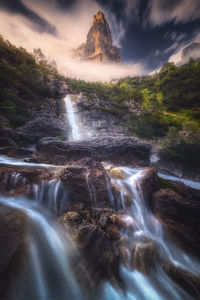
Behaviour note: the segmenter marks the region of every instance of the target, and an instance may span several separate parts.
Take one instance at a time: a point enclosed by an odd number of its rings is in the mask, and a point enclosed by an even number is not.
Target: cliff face
[[[75,56],[81,60],[92,61],[92,62],[101,63],[113,62],[114,63],[121,63],[122,61],[120,55],[120,49],[113,46],[112,42],[112,38],[109,26],[105,16],[103,12],[99,11],[96,15],[93,16],[93,23],[88,33],[86,43],[82,44],[79,48],[75,50]]]

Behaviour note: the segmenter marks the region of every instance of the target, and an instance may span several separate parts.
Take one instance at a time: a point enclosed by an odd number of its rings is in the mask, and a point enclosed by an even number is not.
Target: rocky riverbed
[[[199,258],[199,236],[200,192],[178,181],[168,180],[159,177],[152,145],[135,137],[126,136],[116,129],[114,118],[109,118],[93,125],[97,133],[92,139],[82,137],[80,129],[80,140],[72,140],[72,125],[60,112],[49,117],[40,114],[20,128],[14,130],[8,127],[1,129],[0,166],[0,187],[1,201],[0,242],[4,245],[1,249],[0,265],[1,297],[26,298],[32,293],[37,298],[44,298],[42,293],[60,298],[67,294],[73,278],[74,289],[70,293],[70,299],[80,299],[80,292],[83,298],[109,299],[113,294],[120,298],[127,293],[141,297],[136,299],[162,299],[200,299]],[[82,125],[86,131],[92,118],[96,119],[100,118],[97,107],[89,111],[90,103],[80,98],[76,104],[81,110]],[[30,274],[36,272],[31,263],[42,265],[38,273],[48,281],[41,291],[35,278],[28,279]],[[50,283],[48,272],[49,267],[53,275],[59,278],[55,285]],[[143,280],[151,293],[146,293],[140,283]],[[111,130],[105,134],[103,127],[106,123]],[[23,265],[22,255],[27,263],[28,268]],[[46,264],[44,250],[49,255]],[[43,259],[39,260],[37,253],[41,253]],[[24,290],[20,288],[24,284],[28,287]],[[67,272],[61,268],[66,264]],[[59,285],[65,281],[65,287]],[[97,101],[96,106],[103,104]],[[60,107],[63,113],[63,102]],[[116,132],[111,137],[110,132]]]

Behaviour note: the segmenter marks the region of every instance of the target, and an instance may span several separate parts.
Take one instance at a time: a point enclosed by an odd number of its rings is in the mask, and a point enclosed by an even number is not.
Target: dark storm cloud
[[[51,34],[56,35],[56,27],[50,24],[44,19],[39,16],[34,12],[27,7],[19,0],[0,0],[0,8],[14,14],[19,14],[25,17],[33,23],[31,25],[34,30],[41,32],[47,32]]]

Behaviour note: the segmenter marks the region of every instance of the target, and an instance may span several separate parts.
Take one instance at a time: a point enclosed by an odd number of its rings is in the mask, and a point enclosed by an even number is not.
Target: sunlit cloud
[[[56,34],[48,31],[39,31],[34,29],[34,22],[21,14],[11,14],[7,11],[2,10],[0,13],[0,26],[3,36],[18,46],[22,46],[31,52],[34,48],[41,48],[42,50],[49,60],[56,60],[58,71],[66,76],[91,81],[95,81],[100,80],[107,81],[118,78],[128,76],[134,76],[145,72],[142,65],[138,64],[120,65],[109,64],[107,65],[103,65],[86,62],[82,62],[75,60],[72,56],[73,50],[86,40],[87,34],[92,22],[92,16],[101,8],[96,2],[89,0],[87,5],[81,1],[77,1],[77,4],[69,11],[60,9],[55,0],[51,0],[47,2],[37,0],[33,1],[23,0],[23,5],[25,6],[36,15],[45,20],[45,22],[56,28]],[[120,46],[120,40],[124,33],[123,30],[113,17],[110,20],[115,33],[114,38],[115,45]]]

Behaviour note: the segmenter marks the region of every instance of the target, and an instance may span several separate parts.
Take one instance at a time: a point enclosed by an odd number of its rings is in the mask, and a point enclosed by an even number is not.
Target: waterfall
[[[11,294],[11,299],[81,299],[81,286],[77,285],[73,272],[70,267],[70,261],[72,254],[76,252],[67,234],[55,219],[69,209],[69,198],[66,190],[58,178],[55,178],[38,184],[27,185],[27,189],[31,189],[31,197],[27,200],[26,193],[19,195],[15,198],[6,198],[2,196],[0,199],[0,203],[7,206],[24,212],[28,218],[30,225],[27,234],[27,241],[28,249],[16,281],[12,287]],[[135,245],[144,245],[150,241],[154,246],[159,255],[149,273],[143,273],[136,269],[132,269],[130,262],[130,267],[126,268],[121,265],[121,276],[127,290],[122,291],[113,287],[110,283],[104,282],[96,295],[96,300],[184,300],[193,299],[167,275],[162,267],[162,262],[164,261],[187,272],[188,271],[196,276],[200,276],[200,263],[178,248],[165,232],[160,222],[151,212],[143,196],[140,181],[146,173],[146,168],[138,168],[118,167],[122,172],[124,176],[118,180],[111,177],[111,183],[119,187],[124,212],[129,212],[125,216],[127,222],[132,223],[134,227],[133,231],[126,230],[123,234],[128,240],[128,245],[132,250]],[[0,164],[20,165],[35,168],[42,166],[39,164],[31,164],[23,161],[0,156]],[[18,180],[21,180],[19,173],[14,172],[8,180],[13,189],[17,188]],[[126,193],[132,200],[132,205],[127,206],[124,196]],[[112,194],[109,201],[114,202]],[[49,168],[49,165],[41,165],[45,168]],[[56,168],[56,166],[51,165],[51,168]],[[81,260],[76,263],[81,264]]]
[[[69,95],[67,95],[64,99],[66,110],[67,118],[69,121],[70,125],[72,129],[72,140],[80,140],[81,138],[81,134],[79,125],[79,121],[77,116],[74,104],[71,100]]]
[[[57,222],[52,217],[39,207],[37,203],[25,200],[6,198],[0,198],[0,203],[6,206],[17,209],[25,213],[29,220],[29,228],[26,239],[28,245],[28,249],[27,253],[23,259],[23,265],[16,280],[11,290],[11,298],[14,299],[63,299],[81,299],[80,294],[69,265],[69,256],[72,249],[70,245],[70,241]]]
[[[132,245],[143,244],[146,242],[150,241],[154,244],[156,249],[158,249],[160,258],[156,262],[153,270],[149,274],[144,275],[136,270],[134,272],[124,268],[121,269],[122,276],[127,288],[127,292],[125,295],[113,289],[113,287],[107,283],[104,285],[102,293],[102,298],[108,300],[108,299],[119,300],[123,299],[146,300],[159,300],[170,299],[183,300],[194,299],[190,296],[169,278],[162,268],[161,262],[165,261],[185,271],[189,271],[193,274],[198,277],[200,276],[200,263],[178,248],[170,238],[163,230],[162,226],[158,219],[151,213],[144,199],[140,185],[140,180],[145,174],[145,169],[119,167],[125,175],[125,179],[111,179],[113,184],[118,185],[122,191],[132,195],[133,203],[130,209],[124,205],[124,206],[129,212],[135,225],[134,231],[132,235],[128,234],[129,241]]]

